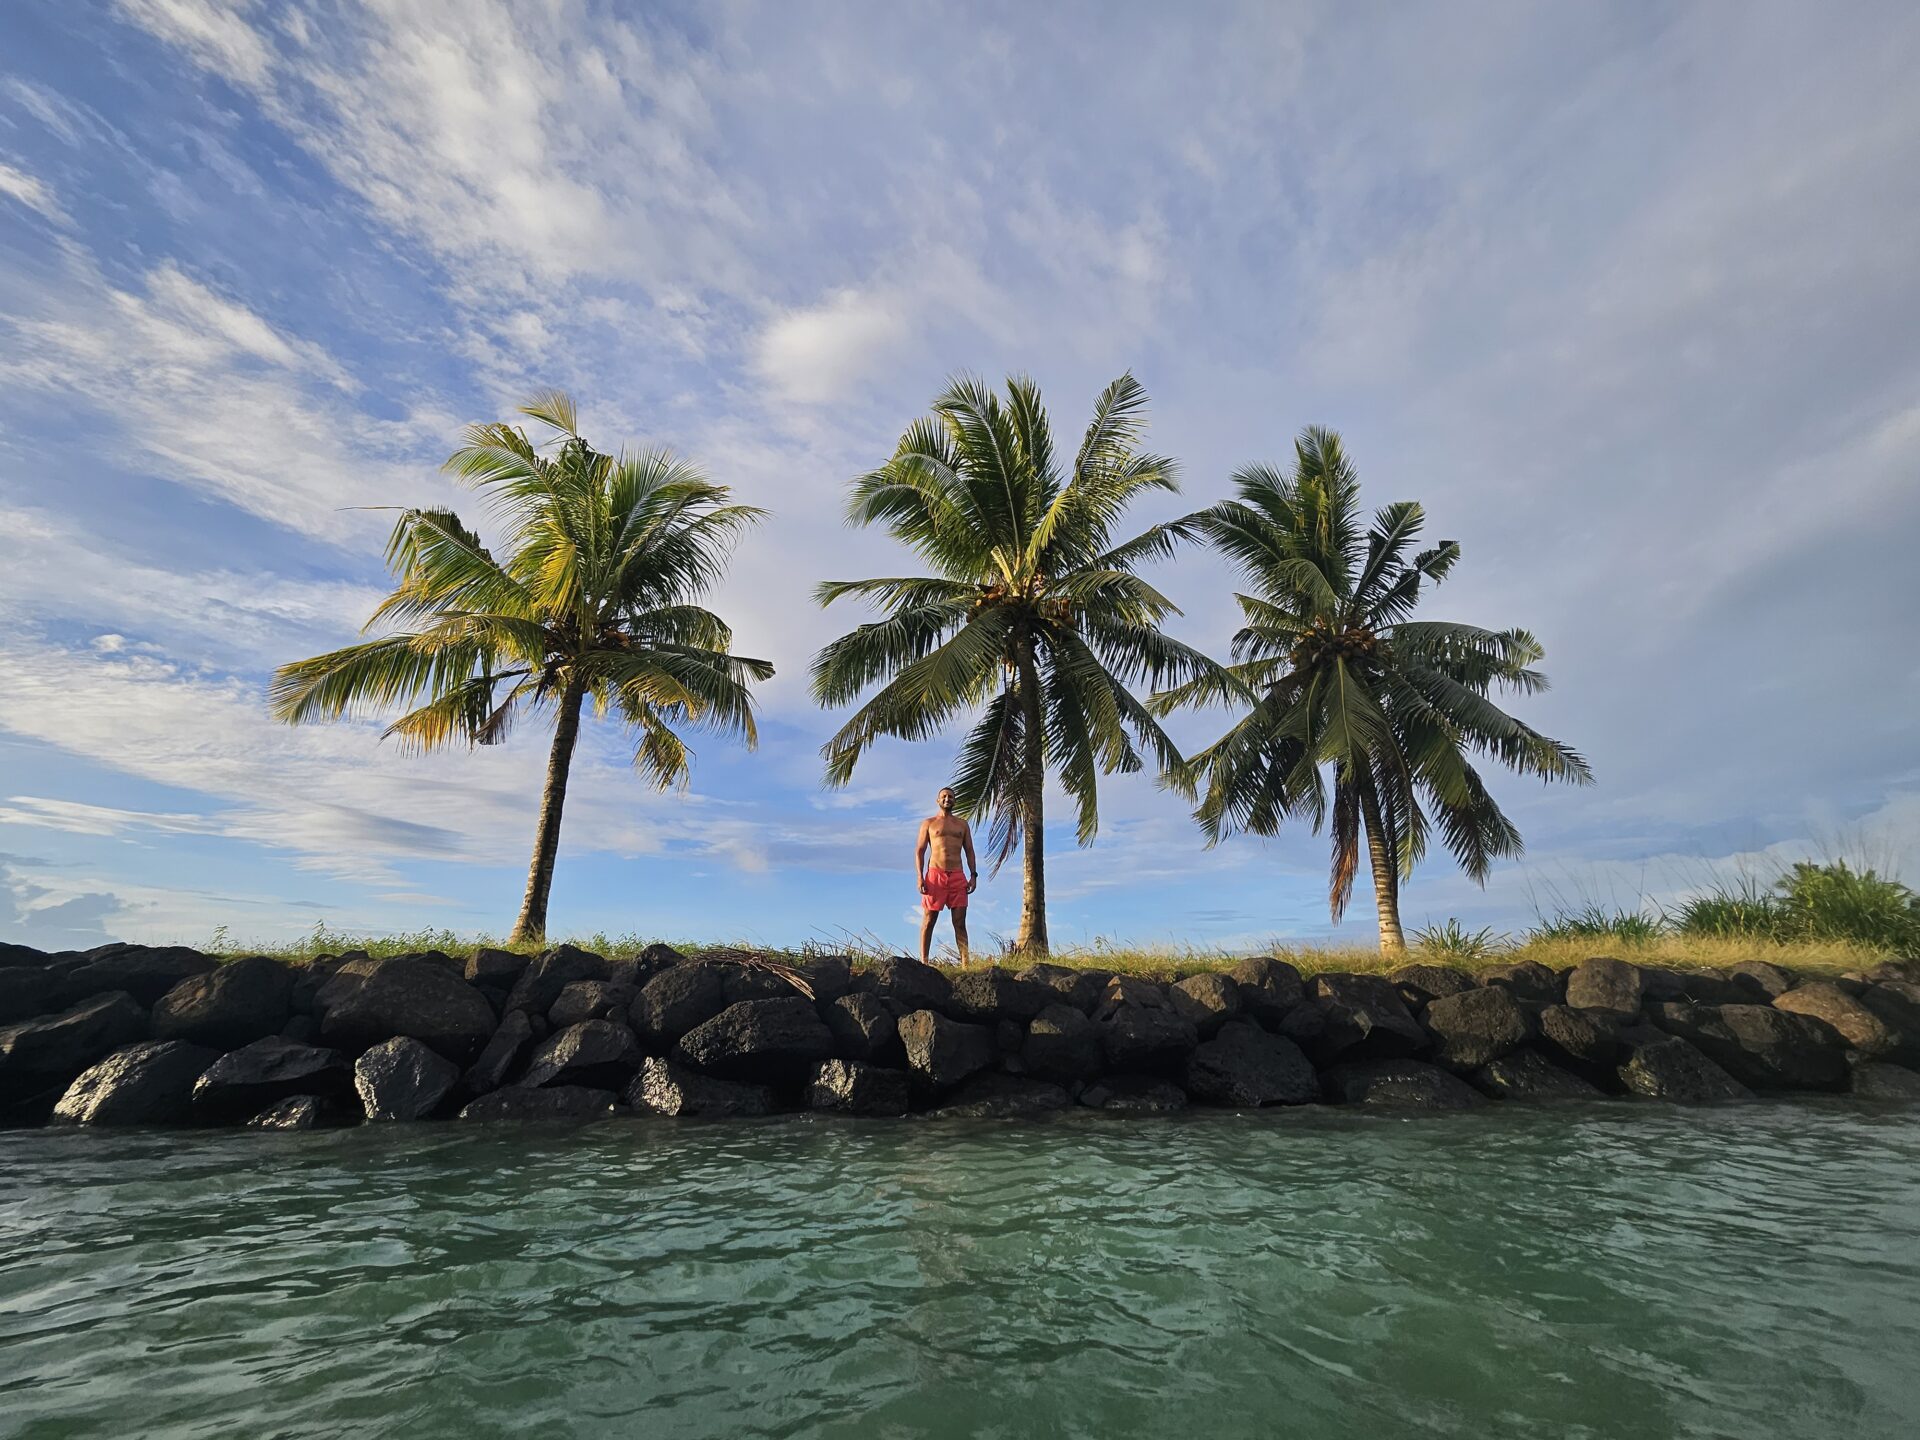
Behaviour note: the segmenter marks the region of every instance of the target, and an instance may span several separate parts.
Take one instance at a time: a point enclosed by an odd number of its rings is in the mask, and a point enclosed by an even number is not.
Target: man
[[[938,813],[921,823],[915,849],[915,869],[924,912],[920,941],[920,959],[928,963],[931,940],[941,908],[950,910],[961,966],[966,967],[970,961],[966,914],[969,897],[977,886],[977,862],[970,827],[965,820],[953,814],[954,792],[944,787],[937,794]],[[967,870],[960,869],[963,855]]]

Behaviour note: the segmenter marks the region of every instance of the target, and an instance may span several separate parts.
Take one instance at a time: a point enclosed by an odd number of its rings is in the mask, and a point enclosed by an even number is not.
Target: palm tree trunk
[[[1383,820],[1372,784],[1362,780],[1358,786],[1375,890],[1381,951],[1388,954],[1405,952],[1406,947],[1399,914],[1397,857],[1387,847]]]
[[[1045,897],[1043,799],[1045,777],[1038,678],[1031,637],[1021,640],[1017,663],[1023,721],[1022,787],[1026,795],[1022,839],[1023,877],[1022,919],[1015,947],[1026,956],[1045,957],[1049,952]]]
[[[568,686],[562,697],[548,764],[534,851],[520,914],[511,935],[511,943],[539,943],[544,942],[550,889],[557,855],[564,802],[572,755],[577,741],[584,689],[576,683]]]

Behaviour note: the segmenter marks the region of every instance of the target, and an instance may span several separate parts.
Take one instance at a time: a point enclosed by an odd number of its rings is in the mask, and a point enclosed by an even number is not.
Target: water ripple
[[[781,1121],[719,1125],[617,1121],[565,1133],[445,1126],[313,1135],[0,1134],[0,1436],[590,1435],[1089,1436],[1204,1431],[1221,1436],[1907,1436],[1920,1398],[1920,1119],[1832,1103],[1689,1112],[1623,1106],[1414,1119],[1316,1112],[1136,1119],[1070,1113],[1043,1124]]]

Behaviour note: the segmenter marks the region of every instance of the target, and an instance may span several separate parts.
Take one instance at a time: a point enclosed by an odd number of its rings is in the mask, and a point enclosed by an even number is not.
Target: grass
[[[1750,879],[1708,887],[1670,911],[1611,908],[1592,901],[1559,905],[1520,937],[1466,928],[1456,918],[1418,930],[1407,954],[1388,956],[1371,947],[1324,945],[1278,939],[1254,949],[1229,951],[1189,945],[1131,947],[1100,940],[1054,953],[1052,963],[1167,980],[1229,967],[1250,953],[1275,955],[1309,974],[1331,971],[1382,972],[1412,963],[1438,963],[1474,970],[1529,960],[1560,969],[1601,953],[1674,970],[1716,968],[1761,960],[1801,974],[1834,974],[1870,967],[1888,958],[1920,955],[1920,899],[1902,883],[1839,859],[1821,864],[1803,862],[1782,870],[1771,885]],[[214,955],[266,954],[297,963],[322,955],[360,949],[375,957],[430,950],[463,955],[481,946],[528,951],[540,949],[439,928],[371,936],[334,931],[321,924],[297,945],[249,945],[236,941],[223,925],[202,948]],[[850,954],[857,964],[900,953],[896,946],[869,932],[849,932],[791,949],[754,943],[667,942],[694,958],[742,952],[795,962],[820,954]],[[579,947],[614,958],[634,957],[658,936],[595,934],[568,938]],[[1022,959],[981,946],[975,953],[982,960],[1018,966]]]
[[[1253,953],[1286,960],[1308,975],[1330,971],[1383,972],[1414,963],[1445,964],[1472,971],[1529,960],[1561,969],[1602,953],[1644,964],[1680,969],[1717,968],[1759,959],[1800,973],[1833,974],[1870,967],[1896,954],[1890,949],[1851,941],[1687,934],[1663,928],[1631,938],[1567,932],[1564,927],[1544,927],[1520,938],[1460,930],[1457,922],[1417,934],[1436,937],[1434,944],[1417,938],[1405,956],[1385,956],[1375,947],[1304,943],[1277,939],[1265,945],[1230,952],[1199,946],[1123,946],[1104,941],[1054,952],[1051,963],[1166,980],[1229,967]],[[532,951],[541,947],[508,945],[496,939],[432,929],[371,937],[319,929],[297,945],[246,945],[221,930],[204,949],[223,956],[265,954],[300,964],[317,956],[359,949],[378,957],[435,949],[461,955],[481,946]],[[819,954],[851,954],[857,965],[900,952],[870,936],[851,936],[794,948],[770,947],[749,941],[727,944],[668,941],[693,958],[743,952],[795,962]],[[615,959],[635,956],[656,937],[593,935],[569,937],[567,942]],[[1020,966],[1018,957],[980,950],[975,959]]]

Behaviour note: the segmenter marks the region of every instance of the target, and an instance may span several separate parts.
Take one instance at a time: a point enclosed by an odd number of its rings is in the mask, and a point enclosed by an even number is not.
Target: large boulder
[[[898,1028],[909,1069],[916,1082],[933,1092],[952,1088],[992,1063],[997,1055],[996,1037],[992,1028],[954,1020],[934,1010],[917,1010],[900,1019]]]
[[[1642,1004],[1644,981],[1639,967],[1614,957],[1594,957],[1581,962],[1567,974],[1565,1004],[1572,1008],[1600,1011],[1626,1016],[1637,1015]]]
[[[608,980],[613,978],[607,959],[569,944],[561,944],[530,959],[509,993],[503,1009],[521,1009],[537,1015],[546,1015],[567,984],[581,980]]]
[[[1695,1006],[1695,1024],[1688,1038],[1711,1059],[1744,1084],[1755,1089],[1841,1089],[1849,1076],[1842,1042],[1834,1029],[1821,1020],[1764,1005]]]
[[[932,966],[903,956],[873,962],[854,979],[854,990],[873,994],[890,1003],[898,1016],[923,1009],[945,1009],[951,995],[951,986],[946,975]]]
[[[1476,983],[1471,975],[1455,967],[1429,963],[1421,963],[1401,967],[1391,972],[1387,977],[1399,990],[1403,998],[1411,1008],[1423,1007],[1436,999],[1459,994],[1476,988]]]
[[[747,1000],[792,998],[806,993],[790,976],[786,968],[766,964],[720,961],[713,964],[721,980],[725,1004],[730,1005]]]
[[[1125,1003],[1099,1024],[1107,1068],[1119,1072],[1178,1074],[1200,1039],[1193,1023],[1169,1009]]]
[[[75,999],[116,991],[128,993],[142,1006],[151,1006],[183,979],[212,971],[219,962],[190,948],[174,946],[159,947],[114,943],[86,953],[80,963],[63,969],[62,978],[68,995]]]
[[[1541,1009],[1538,1018],[1540,1044],[1555,1061],[1590,1075],[1596,1071],[1611,1074],[1620,1061],[1622,1050],[1618,1018],[1609,1012],[1585,1011],[1562,1005],[1553,1005]]]
[[[472,1101],[459,1112],[460,1120],[501,1121],[582,1121],[602,1118],[614,1114],[618,1106],[617,1098],[611,1091],[577,1086],[526,1087],[509,1085]]]
[[[296,1131],[306,1131],[348,1123],[351,1118],[344,1107],[333,1101],[310,1095],[300,1095],[276,1102],[246,1122],[247,1128]]]
[[[1270,957],[1252,957],[1239,962],[1228,973],[1240,990],[1244,1009],[1263,1025],[1275,1028],[1306,996],[1306,986],[1300,972],[1289,963]]]
[[[1232,1021],[1221,1026],[1216,1036],[1201,1043],[1187,1061],[1184,1089],[1197,1102],[1240,1108],[1311,1103],[1320,1099],[1319,1081],[1310,1062],[1293,1041],[1270,1034],[1248,1021]]]
[[[1475,1071],[1469,1079],[1481,1092],[1497,1099],[1542,1102],[1599,1099],[1603,1092],[1585,1079],[1554,1064],[1536,1050],[1522,1049],[1495,1060]]]
[[[1401,1058],[1415,1054],[1426,1047],[1428,1036],[1407,1008],[1397,988],[1383,976],[1328,973],[1315,977],[1313,991],[1323,1022],[1315,1056],[1318,1061]]]
[[[1881,1021],[1896,1038],[1896,1043],[1885,1057],[1910,1067],[1920,1067],[1920,986],[1895,980],[1865,984],[1860,989],[1857,998],[1866,1009]]]
[[[274,1036],[253,1042],[218,1059],[201,1074],[192,1091],[196,1116],[210,1123],[236,1123],[257,1114],[280,1100],[301,1094],[344,1101],[351,1091],[351,1073],[348,1058],[336,1049],[299,1044]]]
[[[61,1013],[34,1018],[0,1029],[0,1091],[7,1099],[22,1098],[50,1088],[58,1095],[78,1074],[113,1052],[147,1036],[148,1014],[127,992],[114,992],[88,999]]]
[[[619,1021],[587,1020],[554,1032],[536,1045],[517,1084],[526,1088],[560,1085],[612,1090],[623,1088],[638,1068],[643,1056],[632,1032]]]
[[[833,1038],[834,1054],[849,1059],[887,1064],[904,1063],[904,1052],[900,1039],[897,1020],[891,1008],[877,996],[869,993],[842,994],[820,1006],[820,1012]]]
[[[950,996],[943,1009],[954,1018],[975,1023],[992,1024],[1008,1019],[1025,1024],[1058,997],[1049,987],[997,966],[976,970],[962,970],[950,978]]]
[[[699,1070],[729,1078],[779,1083],[796,1079],[806,1066],[831,1057],[834,1038],[809,1001],[797,995],[787,998],[737,1002],[686,1034],[675,1047],[674,1059]]]
[[[1107,1076],[1083,1088],[1078,1098],[1082,1105],[1098,1110],[1128,1113],[1163,1113],[1186,1109],[1189,1097],[1178,1085],[1157,1077],[1136,1075]]]
[[[1728,968],[1731,978],[1747,992],[1746,998],[1753,1003],[1770,1003],[1790,990],[1794,983],[1794,976],[1783,968],[1768,962],[1755,960],[1737,963]]]
[[[1109,978],[1100,1000],[1091,1017],[1098,1021],[1105,1021],[1127,1008],[1154,1010],[1171,1010],[1171,1002],[1166,988],[1149,980],[1129,975],[1114,975]]]
[[[690,963],[677,965],[653,977],[641,989],[630,1010],[633,1027],[647,1044],[661,1048],[669,1047],[694,1028],[717,1016],[728,1004],[722,977],[717,966]]]
[[[1752,1092],[1692,1044],[1676,1035],[1634,1046],[1617,1073],[1627,1091],[1644,1097],[1693,1104],[1713,1103],[1750,1098]]]
[[[11,968],[0,968],[0,1025],[9,1025],[61,1009],[70,992],[62,977],[42,966],[19,965]]]
[[[529,958],[521,953],[483,946],[476,950],[465,962],[462,973],[464,980],[492,996],[497,996],[502,1003],[528,967]]]
[[[1321,1078],[1324,1097],[1334,1103],[1410,1109],[1443,1110],[1467,1109],[1485,1103],[1484,1097],[1453,1074],[1439,1067],[1407,1059],[1392,1059],[1341,1063],[1330,1068]]]
[[[509,1011],[478,1057],[465,1073],[464,1082],[468,1091],[476,1096],[501,1087],[516,1068],[521,1056],[533,1040],[533,1028],[529,1017],[522,1011]]]
[[[1564,1001],[1561,977],[1552,969],[1536,961],[1522,961],[1489,968],[1481,973],[1480,980],[1483,985],[1498,986],[1508,990],[1524,1005],[1535,1009]]]
[[[222,1050],[232,1049],[279,1032],[291,1017],[290,1000],[294,978],[288,967],[270,957],[256,956],[233,960],[205,973],[182,980],[161,997],[152,1011],[152,1031],[157,1038],[184,1040]]]
[[[1920,1102],[1920,1072],[1897,1065],[1883,1062],[1864,1062],[1853,1068],[1850,1089],[1855,1096],[1871,1100]]]
[[[859,1061],[835,1059],[823,1062],[812,1070],[806,1089],[809,1107],[813,1109],[862,1116],[898,1116],[906,1113],[909,1099],[909,1076],[905,1071],[877,1067]]]
[[[1100,1029],[1080,1009],[1057,1002],[1042,1009],[1027,1028],[1021,1051],[1025,1071],[1039,1078],[1068,1085],[1091,1078],[1102,1067],[1104,1052]]]
[[[1774,1008],[1810,1017],[1827,1025],[1850,1047],[1862,1057],[1872,1059],[1893,1055],[1902,1048],[1904,1038],[1898,1030],[1859,999],[1829,981],[1812,981],[1778,995],[1772,1002]]]
[[[635,988],[629,984],[588,980],[571,982],[563,988],[547,1014],[549,1024],[557,1030],[592,1019],[618,1019],[624,1022],[630,1007],[638,996]]]
[[[218,1058],[217,1051],[182,1041],[146,1041],[118,1050],[81,1073],[70,1085],[53,1110],[53,1122],[83,1125],[184,1125],[193,1119],[193,1088],[200,1074]]]
[[[977,1075],[960,1086],[933,1114],[942,1118],[1014,1118],[1031,1116],[1064,1109],[1071,1103],[1067,1092],[1059,1086],[1030,1078],[991,1072]]]
[[[354,1066],[354,1083],[367,1121],[405,1121],[426,1118],[444,1102],[461,1076],[457,1066],[412,1037],[397,1037],[372,1047],[360,1056]]]
[[[1475,1070],[1518,1049],[1536,1034],[1536,1021],[1508,988],[1490,985],[1435,999],[1428,1006],[1423,1017],[1427,1028],[1435,1038],[1435,1056],[1440,1063],[1462,1070]]]
[[[1216,972],[1204,972],[1179,981],[1169,988],[1168,997],[1175,1013],[1190,1021],[1203,1041],[1215,1035],[1230,1021],[1236,1020],[1243,1013],[1244,1005],[1238,984],[1227,975]]]
[[[0,941],[0,970],[12,968],[45,968],[54,957],[53,953],[15,942]]]
[[[728,1118],[763,1116],[776,1109],[774,1092],[767,1087],[751,1083],[719,1079],[691,1071],[660,1058],[647,1058],[626,1091],[626,1102],[636,1111],[672,1117],[695,1118]]]
[[[1021,978],[1047,986],[1059,1002],[1090,1015],[1097,1008],[1110,977],[1106,972],[1058,965],[1048,962],[1038,962],[1018,972]]]
[[[386,1039],[404,1035],[418,1040],[460,1065],[476,1058],[496,1027],[496,1014],[486,998],[448,965],[420,956],[399,956],[379,962],[347,988],[344,972],[321,991],[321,1036],[328,1045],[357,1054]]]

